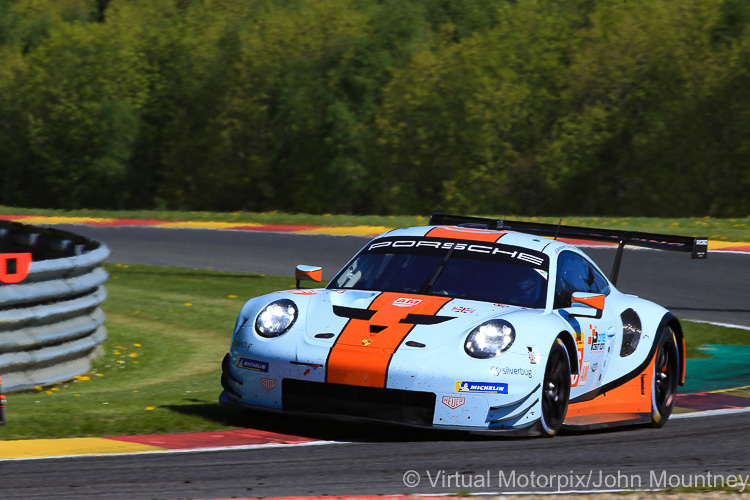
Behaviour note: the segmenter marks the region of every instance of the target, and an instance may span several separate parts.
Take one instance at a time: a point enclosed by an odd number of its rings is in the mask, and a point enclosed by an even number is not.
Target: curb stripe
[[[104,438],[70,438],[66,439],[48,439],[13,441],[0,441],[0,459],[10,459],[46,458],[51,456],[92,455],[124,454],[163,451],[164,448],[135,443],[131,443],[108,440]]]
[[[58,458],[76,456],[119,455],[138,454],[159,452],[168,453],[230,449],[250,449],[270,447],[303,446],[326,444],[333,444],[337,442],[251,429],[234,429],[224,431],[132,436],[114,436],[90,438],[43,439],[29,440],[0,441],[0,460],[10,459]]]
[[[278,448],[302,446],[313,446],[337,444],[351,444],[343,441],[312,441],[312,442],[292,444],[276,444],[278,443],[245,445],[189,449],[177,449],[173,450],[163,449],[158,449],[145,451],[123,452],[102,454],[89,451],[80,453],[75,453],[67,455],[44,455],[25,457],[20,457],[0,458],[0,462],[14,460],[14,461],[31,460],[60,459],[92,457],[103,456],[111,457],[144,455],[157,453],[162,454],[198,453],[207,452],[262,449],[271,448]]]
[[[265,444],[297,444],[313,442],[319,440],[305,437],[281,434],[252,429],[239,429],[237,430],[155,435],[122,436],[102,438],[114,441],[145,445],[174,450],[179,449],[185,450],[206,448],[219,446],[226,447]]]
[[[42,224],[46,225],[63,224],[78,224],[94,226],[113,226],[118,227],[131,226],[173,228],[186,228],[276,232],[287,232],[303,234],[341,235],[367,236],[373,237],[394,228],[385,226],[369,226],[365,225],[344,227],[339,226],[279,225],[244,222],[239,223],[204,221],[168,221],[152,219],[119,219],[84,217],[13,215],[0,215],[0,220],[30,224]],[[716,252],[750,253],[750,242],[734,242],[709,240],[709,250]],[[568,239],[559,239],[575,246],[590,247],[616,247],[616,244]]]
[[[266,224],[246,222],[239,223],[206,221],[170,221],[151,219],[118,219],[82,217],[11,215],[0,215],[0,220],[30,224],[46,225],[65,224],[77,224],[93,226],[106,226],[123,227],[128,226],[174,228],[187,228],[248,231],[281,232],[289,232],[306,234],[348,235],[375,236],[392,228],[381,226],[361,226],[341,227],[302,225]]]

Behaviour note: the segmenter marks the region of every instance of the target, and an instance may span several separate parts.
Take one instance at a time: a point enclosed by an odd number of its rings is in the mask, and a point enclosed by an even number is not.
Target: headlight
[[[263,337],[270,338],[279,336],[286,332],[293,325],[297,318],[298,312],[295,303],[288,299],[280,299],[269,304],[263,309],[257,317],[255,323],[256,332]]]
[[[503,320],[490,320],[473,329],[468,336],[464,345],[466,353],[475,358],[486,359],[494,357],[507,350],[512,344],[515,339],[515,331],[511,324]]]

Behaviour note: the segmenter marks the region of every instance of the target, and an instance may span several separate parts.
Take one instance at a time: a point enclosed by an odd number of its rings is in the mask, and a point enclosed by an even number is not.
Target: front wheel
[[[545,371],[542,389],[542,414],[540,420],[541,434],[551,438],[559,431],[563,424],[567,411],[570,393],[571,375],[570,360],[566,349],[559,337],[551,348]]]
[[[671,328],[666,327],[658,347],[654,363],[654,369],[652,387],[652,414],[651,426],[659,428],[665,425],[671,414],[675,403],[679,376],[679,353],[675,336]]]

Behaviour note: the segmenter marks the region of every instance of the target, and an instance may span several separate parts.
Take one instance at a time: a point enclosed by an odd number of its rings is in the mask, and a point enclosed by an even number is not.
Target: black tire
[[[558,338],[551,348],[546,367],[542,387],[542,413],[540,419],[540,431],[543,436],[552,437],[559,431],[563,424],[567,411],[570,394],[571,378],[570,359],[562,341]]]
[[[665,425],[671,414],[676,400],[677,388],[679,380],[680,368],[679,352],[675,335],[670,327],[665,327],[656,353],[653,370],[652,387],[652,416],[651,427],[661,428]]]

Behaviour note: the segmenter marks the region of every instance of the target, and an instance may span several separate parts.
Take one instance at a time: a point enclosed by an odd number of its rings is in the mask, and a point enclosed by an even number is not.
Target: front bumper
[[[540,384],[520,397],[492,406],[485,395],[470,393],[446,393],[388,388],[380,388],[328,383],[323,382],[321,378],[311,380],[293,372],[281,375],[272,373],[252,373],[242,370],[237,371],[232,364],[228,353],[222,363],[222,384],[224,391],[219,399],[221,404],[240,408],[279,411],[296,414],[341,417],[429,428],[454,429],[485,432],[498,432],[527,435],[535,435],[541,410],[540,396],[541,392]]]

